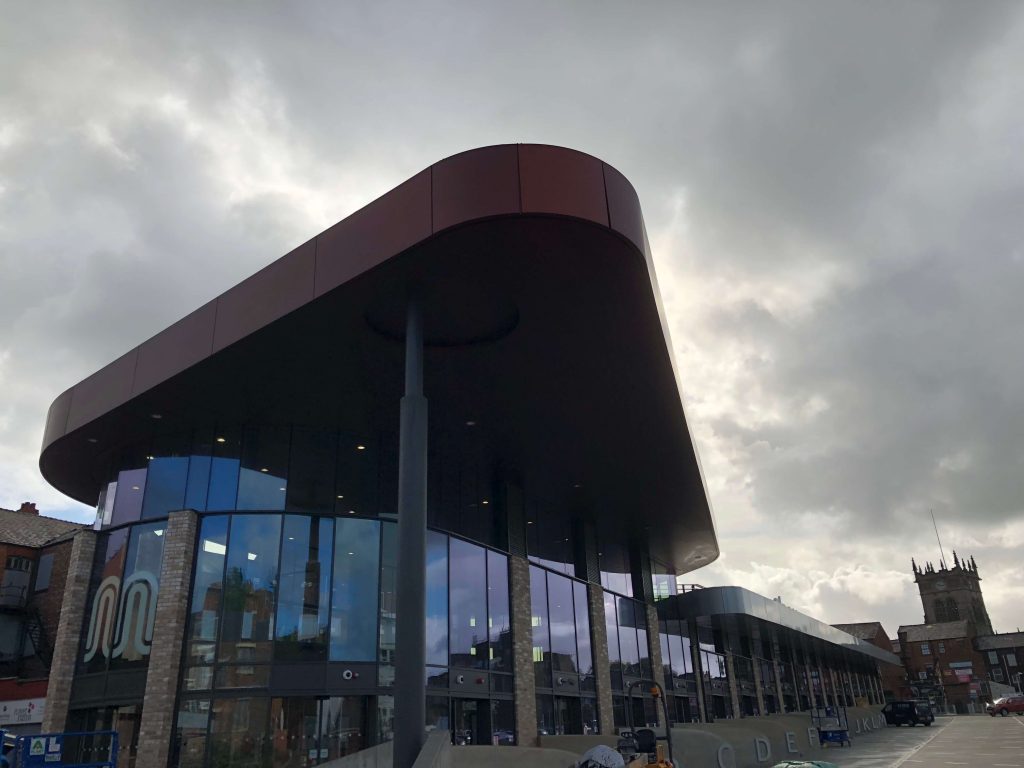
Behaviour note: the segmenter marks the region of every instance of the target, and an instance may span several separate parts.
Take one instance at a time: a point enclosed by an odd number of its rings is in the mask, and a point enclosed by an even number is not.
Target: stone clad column
[[[711,722],[713,718],[711,703],[706,700],[705,677],[698,639],[699,637],[696,619],[689,619],[684,621],[691,641],[691,659],[695,682],[698,705],[698,716],[701,722]]]
[[[166,531],[154,627],[138,741],[137,764],[149,768],[162,768],[168,764],[172,740],[179,680],[182,663],[182,649],[187,627],[191,579],[193,571],[198,527],[198,515],[190,510],[170,513]]]
[[[661,653],[660,634],[660,627],[656,608],[649,603],[645,603],[645,611],[648,630],[648,640],[653,679],[661,686],[667,697],[670,693],[666,689],[666,683],[664,675],[664,660]],[[663,720],[663,714],[660,707],[656,707],[659,721]],[[670,713],[673,708],[669,707]]]
[[[604,608],[604,593],[600,584],[587,583],[589,617],[592,635],[592,649],[598,710],[599,726],[602,734],[615,734],[611,686],[610,663],[608,648],[607,628]]]
[[[742,717],[742,713],[738,688],[738,684],[733,656],[731,650],[726,650],[725,657],[729,692],[734,718],[738,719]]]
[[[84,631],[84,620],[95,553],[97,536],[92,530],[82,530],[74,535],[63,596],[57,632],[53,646],[53,653],[48,682],[46,705],[41,728],[44,733],[59,732],[65,729],[75,669],[82,635]]]
[[[536,746],[538,737],[537,726],[536,693],[534,675],[531,598],[529,563],[523,556],[510,555],[510,581],[515,699],[516,741],[517,746]]]

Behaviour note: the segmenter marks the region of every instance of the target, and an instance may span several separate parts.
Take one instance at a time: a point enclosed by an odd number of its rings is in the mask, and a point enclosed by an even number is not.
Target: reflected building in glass
[[[54,487],[97,508],[95,531],[77,547],[73,568],[89,586],[58,637],[48,725],[54,729],[118,728],[129,766],[310,766],[385,745],[394,733],[397,598],[408,588],[425,590],[425,729],[447,729],[456,744],[533,745],[545,736],[598,733],[659,718],[645,682],[629,713],[627,694],[636,682],[654,680],[667,688],[674,720],[736,716],[727,681],[777,673],[775,669],[727,665],[713,627],[658,609],[677,597],[676,577],[715,560],[719,552],[706,492],[685,417],[636,193],[621,174],[592,156],[554,147],[515,144],[474,150],[439,162],[239,284],[61,395],[50,409],[40,465]],[[411,294],[422,307],[427,428],[426,571],[402,584],[398,544],[399,404],[403,391],[404,317]]]

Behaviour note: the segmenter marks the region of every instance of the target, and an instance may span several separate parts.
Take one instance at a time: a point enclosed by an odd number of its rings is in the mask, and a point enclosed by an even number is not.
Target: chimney
[[[19,510],[17,510],[21,513],[35,515],[39,514],[35,503],[27,502],[23,502]]]

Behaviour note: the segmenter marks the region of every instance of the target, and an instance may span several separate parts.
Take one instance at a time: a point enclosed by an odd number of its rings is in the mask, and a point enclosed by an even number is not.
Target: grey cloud
[[[918,518],[931,506],[946,519],[988,531],[1020,515],[1021,358],[1015,353],[1021,324],[1022,197],[1017,79],[1024,56],[1024,15],[1015,3],[689,3],[347,4],[319,3],[69,5],[58,14],[40,5],[12,6],[0,35],[0,384],[0,505],[30,492],[52,510],[85,515],[44,486],[33,465],[46,407],[54,394],[439,157],[473,146],[506,141],[558,142],[594,153],[623,170],[639,190],[653,240],[671,231],[678,196],[686,198],[684,242],[656,254],[699,446],[719,474],[709,478],[726,556],[717,573],[752,573],[742,558],[799,569],[775,528],[791,521],[824,551],[830,546],[809,523],[824,518],[851,543],[874,553],[869,568],[902,569],[907,547],[929,547]],[[1011,559],[992,549],[993,582],[1010,583]],[[718,292],[700,307],[686,304],[694,288]],[[835,599],[866,610],[842,584]]]

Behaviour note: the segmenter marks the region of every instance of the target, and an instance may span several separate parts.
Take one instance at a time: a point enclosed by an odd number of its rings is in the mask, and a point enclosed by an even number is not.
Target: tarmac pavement
[[[854,746],[848,749],[829,749],[820,759],[832,761],[842,768],[949,768],[956,765],[974,768],[1024,768],[1024,717],[992,718],[985,715],[970,716],[939,717],[931,727],[888,727],[855,737]]]

